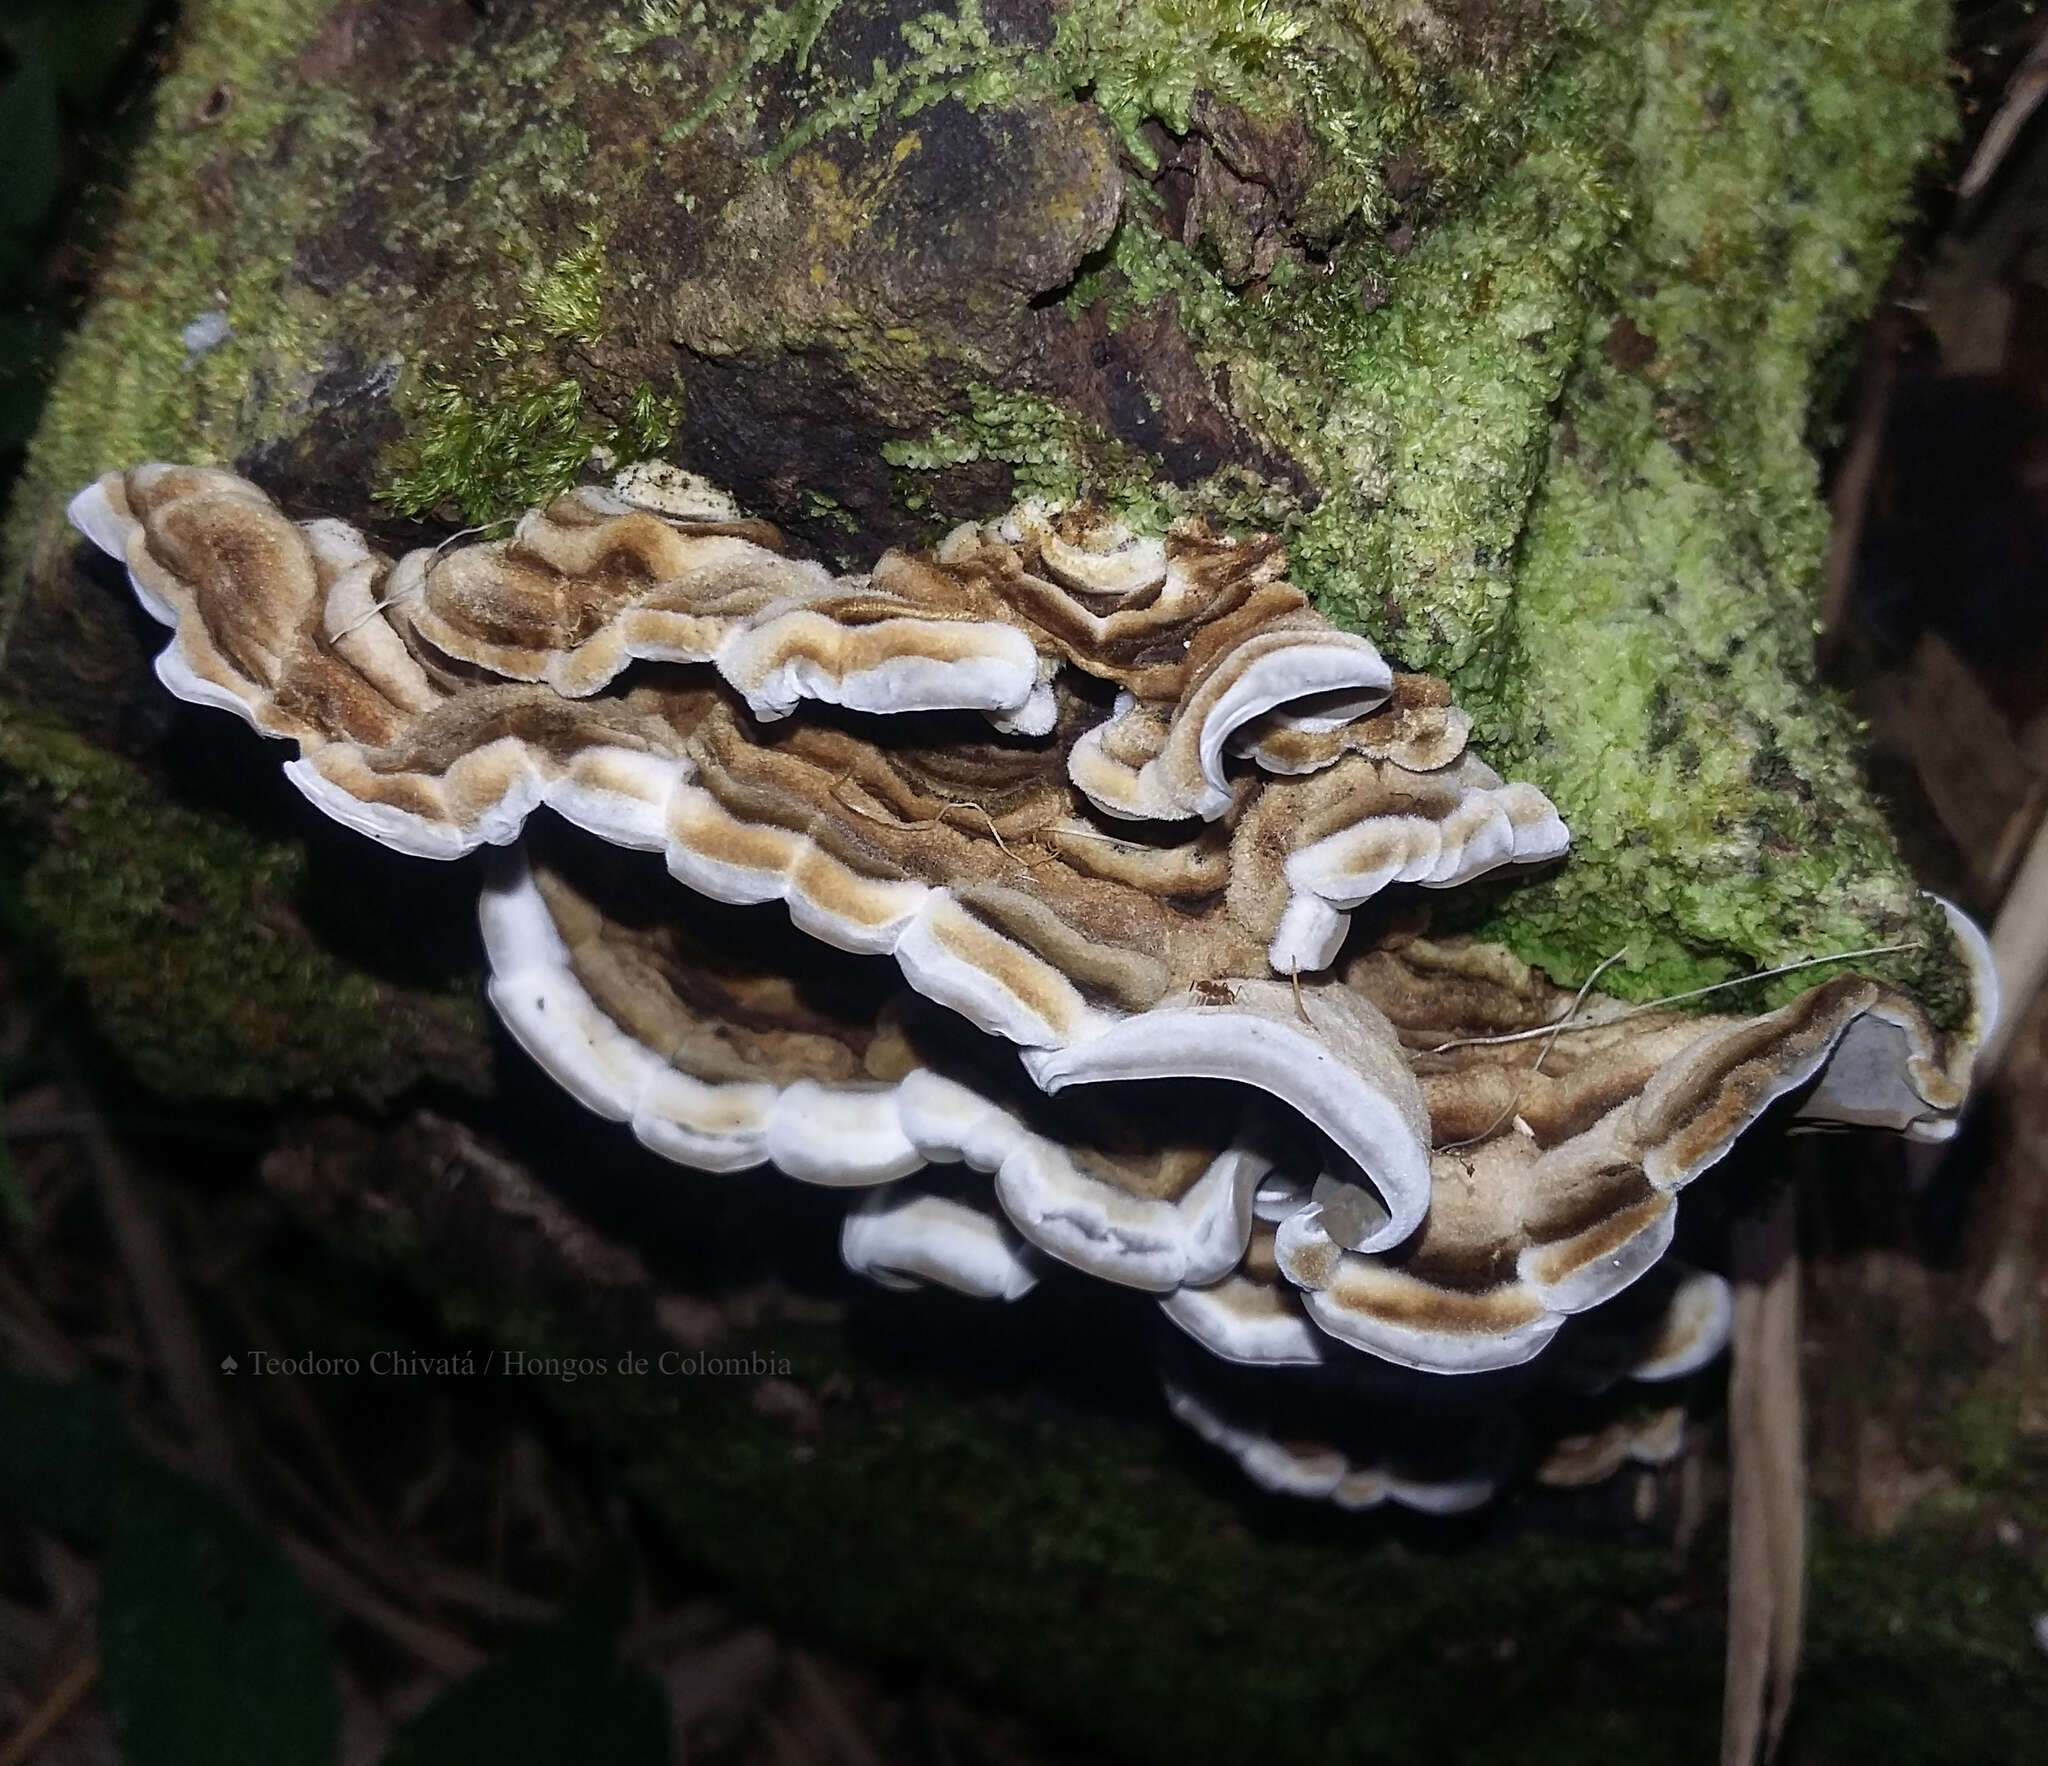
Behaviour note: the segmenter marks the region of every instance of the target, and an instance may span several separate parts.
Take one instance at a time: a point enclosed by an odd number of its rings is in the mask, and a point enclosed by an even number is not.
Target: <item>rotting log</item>
[[[234,464],[300,515],[341,515],[396,550],[505,514],[607,461],[658,454],[708,474],[821,558],[856,563],[1027,495],[1095,496],[1139,523],[1187,512],[1286,535],[1297,582],[1407,665],[1449,675],[1496,760],[1550,790],[1575,829],[1575,857],[1548,880],[1488,896],[1472,922],[1573,986],[1619,949],[1603,984],[1642,998],[1833,950],[1923,940],[1889,971],[1935,1002],[1954,990],[1947,943],[1919,907],[1809,656],[1825,528],[1810,445],[1917,163],[1946,124],[1941,9],[1927,1],[1303,8],[1230,4],[647,6],[216,0],[191,5],[99,284],[10,511],[0,637],[0,788],[25,920],[125,1061],[175,1097],[385,1108],[424,1082],[489,1111],[500,1063],[478,1004],[470,869],[406,864],[317,825],[245,733],[167,705],[146,672],[154,638],[62,524],[63,499],[101,470],[154,457]],[[1559,1541],[1503,1523],[1438,1539],[1256,1507],[1133,1410],[1127,1349],[1108,1362],[1116,1420],[1016,1404],[953,1369],[865,1360],[860,1333],[813,1321],[796,1333],[804,1386],[850,1377],[862,1398],[814,1439],[713,1385],[629,1399],[595,1383],[561,1393],[685,1543],[778,1606],[890,1652],[926,1655],[1140,1754],[1470,1752],[1515,1732],[1519,1759],[1579,1758],[1607,1712],[1654,1758],[1710,1753],[1719,1640],[1649,1545]],[[446,1204],[452,1157],[403,1146],[300,1197],[337,1237],[409,1262],[454,1316],[537,1351],[687,1333],[688,1287],[590,1311],[612,1279],[491,1240],[474,1273],[448,1254],[475,1222]],[[1871,1604],[1817,1645],[1822,1723],[1869,1734],[1851,1675],[1827,1704],[1829,1663],[1904,1664],[1875,1614],[1931,1598],[1896,1564],[1847,1545],[1822,1568]],[[2012,1666],[1972,1632],[1901,1678],[1984,1725],[2017,1708],[1966,1695]],[[1025,1314],[1079,1356],[1094,1315]],[[426,1172],[418,1198],[361,1207],[404,1171]],[[624,1156],[607,1166],[620,1190],[651,1181]],[[573,1229],[533,1197],[513,1217]]]

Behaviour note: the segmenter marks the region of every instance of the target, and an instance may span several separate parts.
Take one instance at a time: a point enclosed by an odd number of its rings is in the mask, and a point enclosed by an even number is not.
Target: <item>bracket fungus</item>
[[[1628,1463],[1665,1464],[1683,1449],[1687,1408],[1684,1395],[1664,1390],[1714,1360],[1728,1345],[1732,1320],[1731,1290],[1720,1276],[1668,1260],[1625,1301],[1580,1318],[1553,1353],[1524,1368],[1450,1381],[1364,1357],[1319,1356],[1316,1365],[1250,1378],[1194,1364],[1185,1353],[1164,1356],[1169,1409],[1264,1489],[1357,1510],[1387,1502],[1423,1513],[1456,1514],[1481,1506],[1523,1465],[1539,1483],[1567,1487],[1596,1482]]]
[[[1694,1013],[1566,992],[1498,947],[1431,935],[1397,884],[1433,889],[1565,855],[1567,828],[1543,792],[1490,771],[1443,682],[1396,671],[1366,639],[1333,628],[1286,579],[1280,547],[1182,522],[1163,538],[1134,536],[1095,512],[1030,505],[848,576],[785,555],[778,534],[702,486],[680,501],[644,473],[564,495],[496,539],[384,557],[341,521],[289,519],[256,485],[220,469],[152,465],[106,476],[73,499],[74,525],[125,565],[144,608],[175,631],[156,668],[170,691],[298,744],[286,773],[328,815],[405,853],[442,858],[515,841],[543,805],[605,845],[545,832],[494,869],[481,904],[492,1001],[514,1036],[570,1093],[672,1161],[713,1171],[772,1164],[802,1181],[860,1189],[841,1231],[846,1263],[880,1281],[1016,1300],[1059,1264],[1145,1292],[1212,1357],[1282,1380],[1364,1366],[1477,1391],[1522,1363],[1585,1370],[1570,1343],[1660,1263],[1666,1303],[1626,1366],[1638,1380],[1682,1377],[1727,1339],[1726,1287],[1671,1274],[1678,1196],[1768,1108],[1795,1093],[1800,1114],[1938,1136],[1954,1128],[1976,1039],[1996,1009],[1980,934],[1950,913],[1975,995],[1966,1023],[1945,1031],[1899,990],[1847,972],[1760,1016]],[[1174,1410],[1275,1488],[1449,1511],[1485,1498],[1500,1470],[1281,1446],[1175,1382]],[[1668,1446],[1666,1424],[1590,1435],[1557,1476]],[[606,847],[660,853],[674,884]]]

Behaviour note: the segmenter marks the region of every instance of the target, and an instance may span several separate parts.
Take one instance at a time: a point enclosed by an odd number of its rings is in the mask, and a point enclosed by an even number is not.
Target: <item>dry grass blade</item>
[[[146,1193],[93,1101],[80,1087],[77,1101],[87,1119],[82,1138],[108,1229],[131,1284],[165,1382],[191,1436],[195,1472],[203,1482],[246,1507],[229,1425],[209,1351]]]
[[[794,1690],[800,1703],[814,1715],[817,1728],[829,1739],[830,1756],[845,1766],[883,1766],[882,1757],[862,1730],[820,1666],[803,1649],[791,1648],[787,1659]]]
[[[88,1653],[63,1676],[16,1733],[0,1750],[0,1766],[26,1766],[56,1729],[78,1708],[97,1681],[100,1663],[96,1654]]]
[[[1604,960],[1588,978],[1573,1001],[1558,1018],[1546,1024],[1507,1033],[1451,1039],[1432,1046],[1428,1052],[1438,1054],[1468,1047],[1493,1047],[1546,1038],[1553,1042],[1562,1034],[1605,1029],[1677,1004],[1822,966],[1869,957],[1897,954],[1923,948],[1920,940],[1911,940],[1879,946],[1860,947],[1803,959],[1688,990],[1589,1015],[1584,1021],[1573,1022],[1596,978],[1626,953],[1625,949]]]
[[[0,1266],[0,1354],[20,1366],[50,1379],[63,1380],[75,1378],[89,1370],[90,1360],[48,1314],[35,1295],[9,1270]]]
[[[1992,928],[1990,943],[2000,1002],[1999,1018],[1977,1053],[1974,1075],[1977,1086],[1987,1086],[1996,1075],[2018,1028],[2026,1019],[2034,999],[2048,976],[2048,819],[2036,826],[2030,845],[2010,885]]]
[[[320,1412],[290,1367],[292,1358],[288,1347],[271,1329],[260,1309],[246,1295],[228,1290],[219,1295],[250,1344],[271,1357],[280,1370],[266,1377],[258,1391],[290,1419],[318,1469],[327,1491],[354,1529],[379,1547],[387,1547],[380,1521],[355,1484]]]
[[[451,1681],[461,1679],[484,1664],[485,1654],[452,1631],[428,1622],[380,1597],[342,1565],[303,1539],[284,1533],[279,1542],[309,1588],[364,1624],[431,1671]]]
[[[1986,187],[2011,150],[2031,116],[2048,95],[2048,32],[2044,32],[2016,71],[1999,108],[1957,186],[1957,197],[1967,202]]]
[[[1732,1482],[1729,1608],[1721,1766],[1747,1766],[1773,1755],[1783,1735],[1796,1681],[1803,1631],[1805,1559],[1805,1481],[1798,1357],[1797,1191],[1787,1184],[1761,1216],[1736,1222],[1731,1241],[1731,1274],[1735,1287],[1729,1426]]]
[[[1768,1291],[1762,1320],[1764,1349],[1761,1413],[1766,1422],[1768,1543],[1774,1601],[1770,1645],[1771,1691],[1764,1736],[1766,1758],[1774,1756],[1783,1738],[1796,1687],[1802,1651],[1806,1589],[1806,1475],[1799,1363],[1799,1303],[1797,1254],[1793,1246]]]
[[[734,1634],[678,1652],[666,1661],[649,1660],[656,1651],[631,1652],[658,1676],[668,1698],[674,1731],[691,1751],[743,1730],[746,1715],[759,1703],[781,1668],[781,1647],[771,1633],[755,1625]]]

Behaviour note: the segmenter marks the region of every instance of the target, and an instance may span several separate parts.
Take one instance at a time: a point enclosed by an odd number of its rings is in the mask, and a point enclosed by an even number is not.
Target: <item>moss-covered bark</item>
[[[812,0],[781,8],[559,0],[474,10],[454,0],[193,0],[92,310],[69,355],[8,522],[0,692],[134,759],[140,637],[74,557],[61,501],[100,469],[153,456],[235,462],[301,512],[347,516],[396,546],[524,504],[609,457],[659,451],[716,477],[827,557],[858,560],[1024,494],[1097,494],[1148,523],[1188,510],[1286,532],[1300,581],[1407,664],[1451,673],[1493,757],[1547,787],[1577,832],[1573,858],[1546,882],[1481,898],[1479,923],[1570,983],[1618,949],[1608,982],[1643,996],[1843,948],[1926,940],[1891,966],[1938,1001],[1950,964],[1858,777],[1849,725],[1808,662],[1822,524],[1808,437],[1828,364],[1872,296],[1912,168],[1947,118],[1935,1],[1551,0],[1546,6],[996,1]],[[35,859],[36,916],[75,965],[98,943],[94,993],[203,1001],[220,959],[263,976],[247,905],[268,856],[221,847],[209,950],[146,914],[107,938],[104,897],[150,898],[163,882],[139,830],[124,857]],[[123,1043],[175,1089],[251,1088],[250,1075],[108,1006]],[[337,1086],[377,1090],[430,1055],[409,1029],[366,1049],[339,1007],[321,1061]],[[18,802],[49,798],[48,744],[17,731],[5,759]],[[151,789],[108,759],[94,788],[141,803]],[[232,328],[211,349],[185,340],[204,313]]]

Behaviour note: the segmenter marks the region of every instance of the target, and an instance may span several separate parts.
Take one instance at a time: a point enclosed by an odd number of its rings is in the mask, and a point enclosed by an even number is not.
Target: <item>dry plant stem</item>
[[[97,1601],[100,1582],[96,1563],[72,1549],[53,1534],[39,1528],[31,1528],[26,1536],[27,1554],[58,1622],[68,1626],[85,1627]]]
[[[68,1671],[10,1740],[0,1750],[0,1766],[27,1766],[50,1736],[81,1704],[97,1680],[100,1666],[96,1653],[88,1653]]]
[[[374,1766],[385,1757],[389,1746],[393,1721],[390,1711],[344,1665],[337,1668],[337,1679],[342,1702],[343,1718],[339,1766]]]
[[[1988,876],[1993,889],[2003,891],[2009,887],[2020,864],[2028,852],[2037,832],[2048,818],[2048,779],[2039,779],[2029,788],[2019,807],[2013,812],[1988,862]]]
[[[558,1615],[556,1604],[460,1566],[431,1560],[422,1563],[419,1575],[428,1597],[442,1607],[460,1608],[485,1621],[537,1625],[547,1623]]]
[[[920,1686],[917,1696],[917,1706],[927,1747],[935,1766],[958,1766],[957,1757],[930,1686],[927,1682]]]
[[[152,1346],[170,1393],[192,1435],[194,1469],[202,1482],[246,1508],[225,1410],[220,1401],[216,1372],[195,1315],[174,1268],[169,1249],[142,1186],[107,1126],[80,1088],[80,1107],[88,1119],[82,1137],[104,1214],[119,1257],[132,1284]]]
[[[448,1680],[460,1679],[484,1664],[485,1654],[454,1633],[405,1612],[369,1589],[341,1564],[302,1539],[288,1534],[280,1536],[280,1543],[309,1587],[347,1614],[365,1624],[422,1665]]]
[[[1886,421],[1892,402],[1901,329],[1899,309],[1888,303],[1873,321],[1864,349],[1865,369],[1850,442],[1841,459],[1830,496],[1832,524],[1823,573],[1824,589],[1818,654],[1824,669],[1838,656],[1844,637],[1855,581],[1855,568],[1870,496],[1882,454]]]
[[[401,600],[422,595],[426,587],[424,577],[419,587],[376,600],[364,614],[334,635],[338,638],[348,636],[366,625]],[[441,553],[458,540],[485,534],[496,529],[513,525],[512,521],[508,519],[463,528],[447,536],[433,548],[433,558],[437,563]]]
[[[1580,1010],[1599,976],[1626,954],[1624,949],[1604,959],[1590,974],[1564,1012],[1549,1026],[1539,1028],[1538,1035],[1547,1030],[1548,1034],[1530,1067],[1528,1077],[1539,1074],[1548,1055],[1574,1015]],[[1520,1109],[1527,1080],[1526,1076],[1517,1086],[1508,1103],[1480,1134],[1441,1146],[1437,1151],[1454,1152],[1488,1139]],[[1474,1041],[1514,1040],[1511,1036],[1495,1039],[1471,1039],[1439,1045],[1436,1052],[1460,1046],[1469,1046]],[[1299,996],[1297,979],[1297,1008]]]
[[[1987,186],[2021,134],[2029,118],[2048,96],[2048,31],[2043,31],[2015,74],[1994,117],[1956,189],[1959,199],[1969,202]]]
[[[1999,1020],[1976,1056],[1975,1081],[1980,1089],[1994,1079],[2015,1032],[2023,1022],[2048,973],[2048,818],[2036,825],[2031,843],[2000,908],[1991,933],[1991,952],[2000,994]]]
[[[768,1741],[768,1757],[774,1766],[821,1766],[819,1762],[806,1745],[801,1741],[792,1727],[770,1710],[760,1715],[761,1729]]]
[[[259,1390],[276,1401],[309,1449],[330,1495],[344,1513],[351,1529],[365,1536],[365,1547],[389,1557],[390,1547],[378,1518],[353,1481],[316,1405],[295,1375],[284,1372],[266,1378]],[[220,1295],[252,1344],[273,1356],[280,1365],[288,1365],[291,1359],[257,1307],[242,1294],[231,1292]]]
[[[30,1200],[36,1211],[36,1220],[17,1232],[12,1242],[23,1267],[34,1267],[63,1221],[72,1203],[90,1185],[87,1175],[68,1162],[60,1163],[47,1183],[38,1182],[31,1191]]]
[[[423,1607],[428,1601],[414,1571],[416,1566],[400,1557],[381,1533],[360,1533],[331,1509],[310,1482],[281,1455],[259,1443],[254,1455],[264,1479],[276,1486],[299,1517],[339,1557],[394,1598],[413,1607]]]
[[[1436,1054],[1467,1047],[1498,1046],[1581,1031],[1601,1029],[1683,1002],[1822,965],[1919,949],[1922,942],[1915,940],[1881,946],[1859,948],[1809,958],[1629,1006],[1576,1023],[1572,1022],[1598,975],[1626,954],[1625,950],[1605,959],[1594,971],[1567,1009],[1552,1023],[1509,1033],[1453,1039],[1433,1046],[1429,1052]]]
[[[1789,1714],[1803,1634],[1805,1555],[1805,1477],[1798,1356],[1797,1190],[1788,1182],[1762,1214],[1737,1221],[1731,1236],[1731,1276],[1735,1288],[1729,1421],[1732,1465],[1729,1614],[1721,1766],[1749,1766],[1776,1753]]]
[[[667,1697],[674,1734],[686,1743],[712,1720],[758,1701],[781,1667],[780,1649],[774,1637],[760,1626],[750,1626],[730,1636],[659,1651],[635,1646],[630,1637],[621,1646],[621,1655],[646,1667],[660,1679]]]
[[[0,1643],[24,1653],[43,1655],[50,1650],[61,1622],[50,1614],[0,1596]]]
[[[262,1468],[309,1518],[336,1555],[395,1599],[417,1610],[428,1607],[456,1608],[491,1623],[544,1623],[556,1615],[555,1605],[422,1551],[416,1541],[395,1542],[378,1527],[360,1532],[330,1510],[302,1476],[278,1455],[260,1450]]]
[[[89,1361],[49,1317],[33,1293],[8,1269],[0,1265],[0,1345],[4,1345],[9,1357],[45,1377],[61,1380],[74,1379],[89,1370]]]
[[[815,1661],[802,1649],[791,1649],[788,1658],[790,1673],[804,1702],[812,1709],[832,1743],[832,1752],[851,1766],[884,1766],[881,1759]]]
[[[1796,1190],[1788,1190],[1781,1200],[1772,1233],[1773,1255],[1780,1259],[1766,1294],[1763,1320],[1762,1409],[1771,1426],[1766,1439],[1768,1458],[1769,1537],[1774,1599],[1770,1651],[1772,1681],[1765,1735],[1766,1756],[1774,1756],[1782,1741],[1794,1697],[1802,1653],[1806,1591],[1806,1471],[1800,1367],[1800,1309]]]

